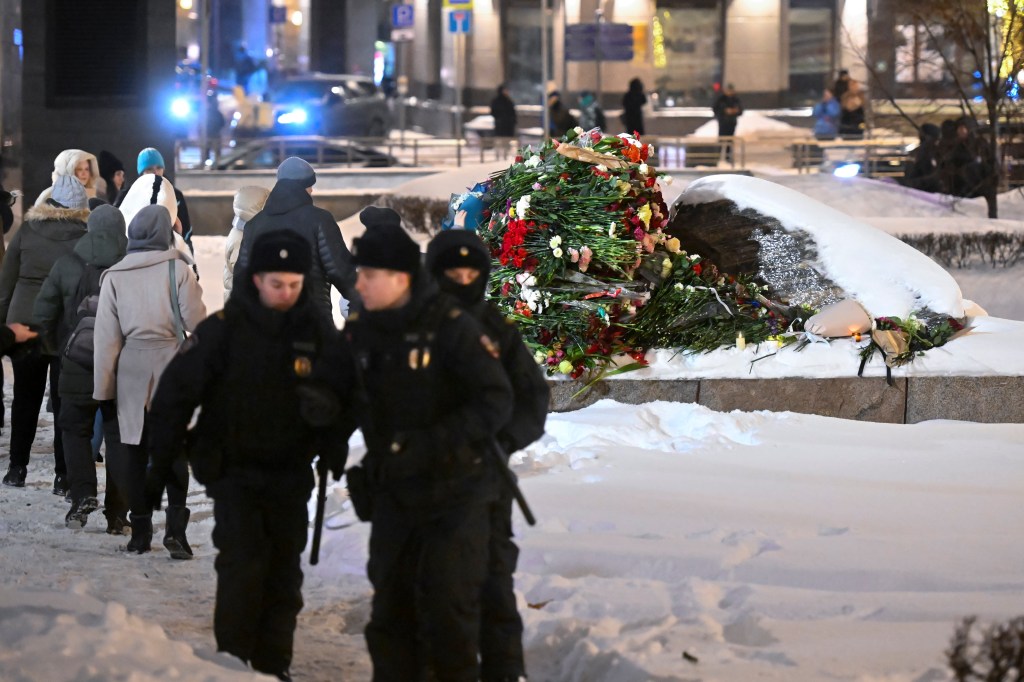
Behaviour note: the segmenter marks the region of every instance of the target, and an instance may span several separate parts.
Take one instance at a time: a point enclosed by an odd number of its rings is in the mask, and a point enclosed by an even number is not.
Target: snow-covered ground
[[[605,401],[574,413],[551,415],[545,437],[513,460],[540,524],[530,529],[515,515],[522,551],[516,586],[525,625],[526,662],[533,680],[587,682],[783,680],[788,681],[929,682],[948,680],[942,655],[958,619],[974,613],[984,622],[1024,614],[1024,426],[938,422],[889,426],[786,413],[716,413],[697,405],[661,403],[631,406]],[[261,679],[215,651],[211,625],[214,588],[211,502],[195,486],[191,495],[193,562],[172,562],[156,541],[154,553],[138,557],[119,551],[127,538],[106,535],[98,512],[82,532],[64,528],[67,503],[51,494],[53,418],[43,414],[25,489],[0,488],[0,680],[59,682]],[[305,609],[299,618],[294,672],[297,681],[369,680],[370,668],[362,637],[371,593],[364,576],[368,525],[352,523],[343,486],[333,486],[320,565],[306,568]],[[969,201],[929,213],[927,200],[868,182],[843,184],[826,175],[785,183],[874,225],[897,219],[901,233],[955,220],[958,229],[977,229],[985,222]],[[911,372],[986,374],[1024,344],[1024,323],[978,317],[976,332],[914,362]],[[856,350],[845,340],[754,364],[763,375],[853,376]],[[672,362],[681,375],[748,376],[749,363],[760,351],[748,347]],[[1021,301],[1015,315],[996,310],[1001,292],[1019,289],[1019,268],[987,272],[972,292],[952,270],[966,297],[1004,317],[1024,318]],[[212,312],[221,306],[222,239],[196,238],[205,301]],[[1024,202],[1005,201],[1008,230],[1024,213]],[[435,189],[443,197],[476,181],[472,175]],[[9,429],[0,438],[0,469],[5,468]],[[10,404],[11,373],[6,361],[5,403]],[[357,433],[351,446],[355,459],[363,449]]]

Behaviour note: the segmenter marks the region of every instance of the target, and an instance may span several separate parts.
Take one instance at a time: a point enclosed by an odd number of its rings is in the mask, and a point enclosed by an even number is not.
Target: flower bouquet
[[[498,263],[492,272],[491,296],[503,311],[518,323],[538,362],[552,372],[577,378],[589,371],[601,376],[643,366],[647,348],[674,347],[695,353],[733,344],[740,332],[753,343],[782,333],[790,322],[782,306],[773,306],[750,278],[738,279],[718,272],[714,265],[681,251],[679,241],[664,234],[669,214],[658,181],[672,181],[646,163],[654,148],[628,133],[612,136],[576,128],[559,141],[547,141],[536,151],[526,147],[508,169],[491,177],[489,212],[480,233]],[[619,360],[630,357],[632,361],[620,366]]]

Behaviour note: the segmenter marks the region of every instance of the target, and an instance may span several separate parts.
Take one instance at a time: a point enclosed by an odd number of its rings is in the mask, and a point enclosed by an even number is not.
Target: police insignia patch
[[[488,353],[495,359],[500,359],[500,352],[498,346],[484,333],[480,338],[481,344]]]
[[[294,371],[297,376],[301,378],[307,378],[312,372],[312,362],[308,357],[300,356],[295,359],[293,365]]]

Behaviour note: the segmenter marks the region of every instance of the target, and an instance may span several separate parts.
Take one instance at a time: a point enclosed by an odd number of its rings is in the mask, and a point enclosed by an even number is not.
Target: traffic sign
[[[268,23],[273,24],[284,24],[287,20],[287,8],[284,6],[277,6],[271,5],[268,9]]]
[[[566,25],[565,58],[569,61],[594,61],[600,56],[601,61],[631,61],[634,57],[634,47],[633,28],[630,24],[598,23]]]
[[[473,0],[444,0],[443,5],[444,9],[473,10]]]
[[[452,10],[449,14],[449,33],[465,33],[467,34],[471,32],[471,22],[472,12],[468,10]]]
[[[414,40],[415,36],[415,30],[412,28],[403,28],[399,29],[392,29],[391,34],[391,42],[406,42]]]
[[[392,28],[399,29],[411,28],[414,24],[414,6],[410,4],[400,4],[392,7]]]

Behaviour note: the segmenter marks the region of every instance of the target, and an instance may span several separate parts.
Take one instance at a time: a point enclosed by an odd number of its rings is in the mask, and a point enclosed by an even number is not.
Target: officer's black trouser
[[[485,682],[504,679],[515,679],[526,674],[522,644],[523,624],[517,608],[513,577],[516,567],[519,551],[512,539],[512,516],[513,496],[503,489],[501,498],[488,505],[490,524],[488,573],[483,587],[481,604],[482,612],[480,642],[481,664],[481,679]]]
[[[214,500],[214,544],[219,551],[215,563],[217,582],[214,628],[218,648],[250,663],[256,671],[278,675],[290,668],[297,616],[303,605],[301,590],[303,579],[300,562],[307,538],[308,518],[307,505],[313,486],[313,473],[310,467],[292,471],[245,470],[229,469],[221,479],[208,486],[207,491]]]
[[[95,456],[91,445],[97,413],[101,412],[98,401],[64,398],[61,403],[58,425],[62,433],[71,499],[78,502],[84,498],[97,496],[97,478]],[[127,502],[121,494],[114,477],[108,472],[104,502],[106,516],[125,518],[127,514]],[[118,423],[115,410],[111,408],[104,417],[103,426],[108,443],[119,442]]]
[[[368,576],[374,588],[371,618],[366,630],[367,644],[374,668],[373,682],[409,682],[421,679],[426,670],[431,670],[438,682],[474,682],[479,679],[480,596],[487,570],[488,517],[485,503],[464,504],[424,521],[423,517],[401,511],[390,494],[375,495],[368,567]]]

